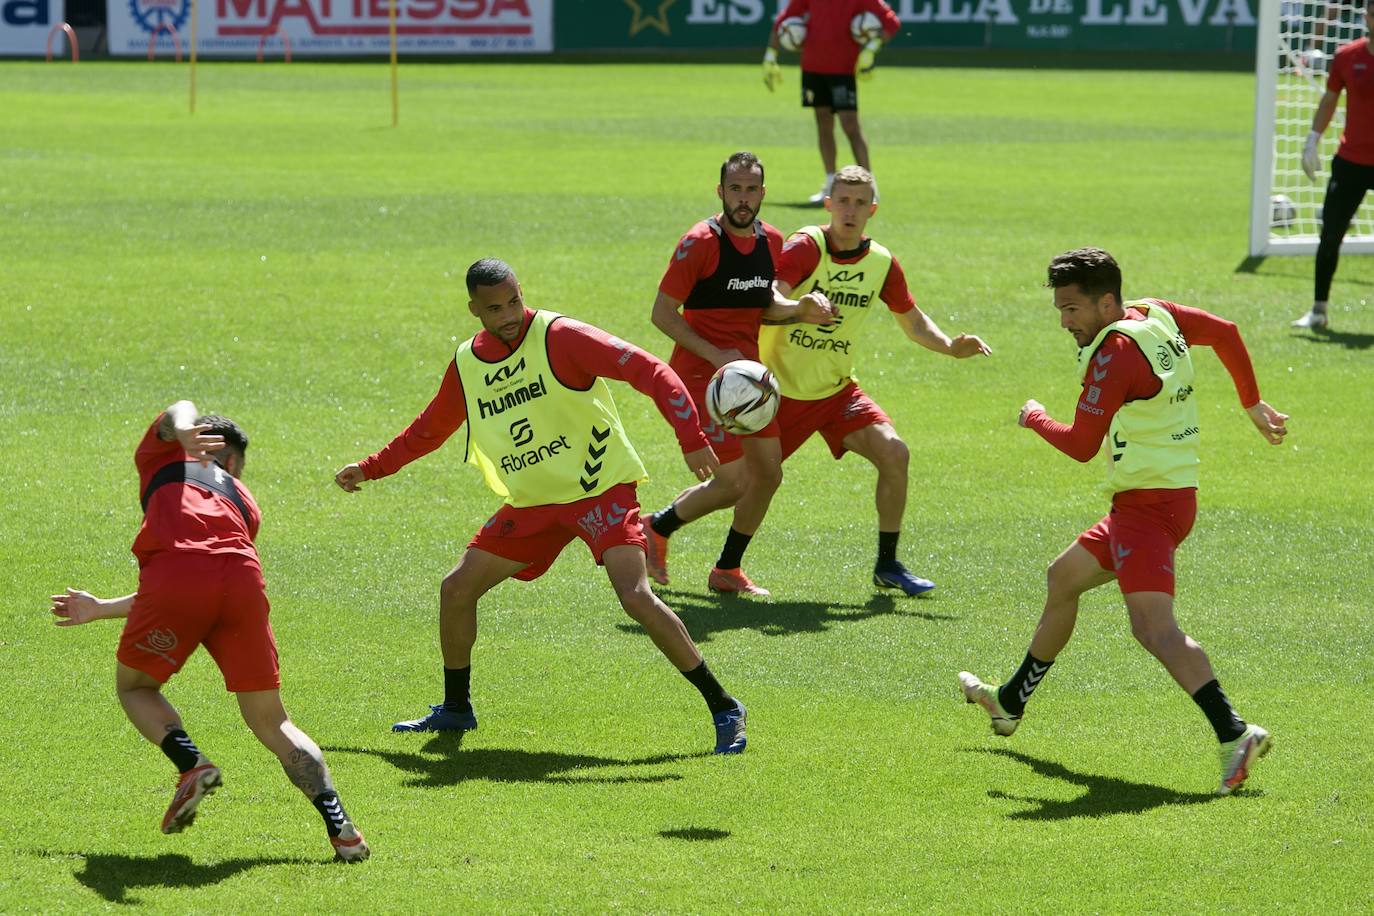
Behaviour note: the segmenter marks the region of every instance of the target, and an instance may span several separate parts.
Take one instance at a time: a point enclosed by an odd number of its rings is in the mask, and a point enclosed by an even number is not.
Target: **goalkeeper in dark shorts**
[[[871,173],[872,168],[858,113],[857,81],[872,79],[877,53],[900,29],[900,18],[884,0],[791,0],[774,20],[763,64],[763,81],[771,92],[782,82],[782,73],[777,61],[779,46],[778,26],[784,19],[803,16],[807,22],[807,36],[801,50],[802,106],[813,109],[817,130],[818,145],[825,175],[821,189],[808,199],[811,204],[820,206],[829,194],[838,161],[834,124],[837,115],[852,150],[854,162]],[[851,20],[864,13],[874,14],[881,24],[881,34],[872,36],[861,46],[851,34]]]

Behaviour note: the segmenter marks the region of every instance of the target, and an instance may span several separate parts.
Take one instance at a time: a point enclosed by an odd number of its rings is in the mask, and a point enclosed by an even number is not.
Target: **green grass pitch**
[[[375,65],[202,65],[198,113],[188,116],[183,67],[0,64],[0,637],[8,684],[0,758],[0,911],[432,911],[444,907],[483,911],[1355,911],[1373,908],[1371,813],[1370,453],[1374,453],[1374,259],[1347,256],[1334,285],[1333,334],[1318,338],[1286,327],[1310,302],[1311,258],[1272,258],[1241,272],[1249,189],[1253,79],[1240,74],[884,69],[862,94],[883,203],[869,230],[901,258],[919,302],[946,331],[983,334],[995,356],[957,363],[912,346],[883,315],[870,323],[860,376],[912,447],[911,496],[900,555],[941,587],[929,601],[891,600],[867,584],[876,541],[871,468],[810,444],[795,457],[746,568],[775,594],[770,604],[715,600],[704,587],[727,517],[697,522],[673,539],[674,586],[665,592],[727,687],[750,706],[750,749],[739,759],[710,758],[710,724],[699,698],[633,626],[577,543],[537,583],[503,585],[483,603],[473,691],[482,726],[460,747],[388,729],[441,697],[436,630],[437,583],[495,504],[454,445],[351,497],[332,486],[333,471],[387,443],[430,399],[456,343],[474,332],[460,276],[471,260],[494,253],[514,264],[531,304],[578,315],[666,357],[670,346],[648,320],[656,284],[678,235],[713,210],[716,168],[734,149],[755,149],[768,165],[764,217],[787,232],[817,217],[798,205],[820,180],[811,122],[796,104],[797,72],[771,97],[752,66],[469,64],[404,67],[400,129],[390,129],[386,68]],[[1179,620],[1205,646],[1240,713],[1270,728],[1278,742],[1242,796],[1216,800],[1214,741],[1202,715],[1131,637],[1118,593],[1106,587],[1086,598],[1077,634],[1011,740],[994,739],[954,684],[961,667],[1001,679],[1020,661],[1040,607],[1045,565],[1105,508],[1099,465],[1078,466],[1014,423],[1028,396],[1066,419],[1076,394],[1073,347],[1040,285],[1049,256],[1084,243],[1105,246],[1124,264],[1127,296],[1157,295],[1216,311],[1241,323],[1266,399],[1292,416],[1289,444],[1272,449],[1252,430],[1216,357],[1197,353],[1204,438],[1200,520],[1180,555]],[[53,629],[45,597],[68,584],[120,595],[137,582],[129,547],[139,516],[131,449],[156,410],[181,396],[241,420],[252,438],[246,477],[266,512],[261,542],[292,716],[324,747],[347,806],[374,846],[373,860],[356,869],[331,866],[319,819],[242,726],[209,658],[199,655],[168,691],[227,780],[189,833],[165,838],[156,828],[172,786],[171,767],[126,724],[112,692],[116,624]],[[617,402],[653,476],[640,490],[646,509],[660,507],[690,481],[669,432],[645,398],[618,384]]]

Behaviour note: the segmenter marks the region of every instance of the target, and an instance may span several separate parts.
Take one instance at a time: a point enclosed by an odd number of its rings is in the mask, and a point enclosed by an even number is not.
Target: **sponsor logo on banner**
[[[45,44],[50,29],[65,19],[65,8],[62,0],[0,0],[0,55],[41,56],[45,54]],[[60,35],[54,37],[52,46],[55,54],[65,53],[67,46]]]
[[[260,42],[286,34],[295,53],[316,56],[385,54],[389,48],[389,14],[392,0],[199,0],[198,47],[200,54],[227,57],[254,57]],[[546,53],[553,50],[553,0],[396,0],[398,51],[411,54]],[[146,54],[148,39],[161,24],[174,26],[186,42],[188,0],[107,0],[110,53],[116,56]]]

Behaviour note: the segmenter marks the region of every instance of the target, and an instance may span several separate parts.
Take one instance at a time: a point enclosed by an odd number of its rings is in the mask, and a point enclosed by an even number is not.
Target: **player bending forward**
[[[140,563],[138,591],[120,598],[102,599],[75,589],[51,597],[58,626],[78,625],[100,618],[127,617],[117,652],[116,691],[129,719],[146,739],[159,746],[180,772],[174,796],[162,820],[162,833],[177,833],[191,825],[201,800],[222,786],[222,773],[197,747],[185,731],[181,717],[160,691],[164,683],[181,668],[198,645],[204,644],[224,676],[227,689],[235,693],[244,719],[257,738],[278,757],[290,781],[306,795],[321,815],[337,858],[351,863],[369,858],[370,848],[344,811],[319,747],[289,719],[281,701],[278,657],[260,563],[253,543],[262,516],[250,492],[240,481],[248,440],[240,426],[223,416],[198,416],[194,403],[182,400],[170,406],[149,428],[135,453],[145,517],[131,549]]]
[[[381,451],[336,473],[336,483],[351,492],[438,448],[466,421],[468,461],[482,470],[487,485],[506,501],[477,534],[440,587],[440,640],[444,666],[445,700],[423,717],[393,725],[395,731],[465,731],[478,727],[468,690],[477,625],[477,603],[485,593],[508,578],[530,581],[544,574],[569,541],[580,537],[606,572],[624,610],[645,629],[658,648],[701,693],[713,717],[717,753],[740,753],[746,746],[746,709],[721,688],[677,616],[649,590],[636,485],[646,472],[623,429],[605,377],[625,381],[651,397],[676,432],[687,466],[702,481],[719,466],[677,375],[662,361],[596,328],[551,312],[527,310],[518,281],[506,262],[491,258],[473,263],[466,276],[470,310],[483,329],[460,345],[433,401],[408,428]]]
[[[1174,616],[1174,556],[1195,520],[1199,430],[1191,347],[1211,345],[1233,378],[1242,406],[1265,439],[1276,446],[1284,440],[1287,418],[1261,400],[1247,350],[1235,325],[1207,312],[1156,299],[1121,301],[1121,270],[1109,253],[1088,247],[1054,257],[1047,271],[1061,325],[1075,337],[1083,389],[1071,427],[1050,419],[1036,400],[1026,401],[1018,421],[1079,462],[1092,460],[1109,434],[1108,490],[1113,494],[1111,512],[1064,550],[1049,567],[1047,601],[1025,658],[1011,679],[999,687],[985,684],[967,671],[958,675],[965,698],[988,711],[994,733],[1009,737],[1017,728],[1027,701],[1073,633],[1081,594],[1115,579],[1123,594],[1134,636],[1197,703],[1214,729],[1218,741],[1221,775],[1217,794],[1229,794],[1245,781],[1254,762],[1270,750],[1272,738],[1264,728],[1244,722],[1232,709],[1202,648],[1179,628]]]

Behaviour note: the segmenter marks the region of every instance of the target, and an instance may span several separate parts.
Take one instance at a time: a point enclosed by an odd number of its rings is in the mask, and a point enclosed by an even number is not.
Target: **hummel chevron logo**
[[[1023,704],[1027,702],[1038,684],[1048,670],[1049,665],[1039,665],[1032,661],[1030,669],[1026,681],[1018,691],[1018,697]]]
[[[594,425],[591,430],[591,433],[596,442],[603,442],[609,436],[611,431],[609,427],[603,432],[597,430]]]
[[[1100,369],[1097,367],[1093,367],[1092,374],[1094,381],[1101,381],[1107,377],[1107,369]]]
[[[677,397],[668,399],[669,406],[678,407],[683,406],[687,400],[687,394],[684,392]]]
[[[608,447],[604,445],[599,448],[589,444],[588,449],[589,456],[594,459],[599,459],[604,455]]]
[[[590,461],[584,462],[584,470],[588,476],[598,474],[602,467],[602,463],[600,461],[593,465]]]
[[[1133,551],[1133,548],[1127,548],[1117,545],[1113,549],[1113,557],[1114,567],[1119,571],[1125,560]]]
[[[613,501],[610,512],[606,515],[607,521],[611,524],[620,524],[624,519],[628,511]]]
[[[674,398],[669,398],[668,402],[671,407],[678,408],[673,411],[674,415],[680,419],[687,419],[692,415],[693,411],[692,407],[687,404],[687,396],[685,392]]]
[[[718,443],[723,443],[726,433],[722,427],[717,426],[714,422],[711,422],[702,427],[703,433],[712,441]]]
[[[589,492],[597,485],[598,481],[596,478],[590,481],[580,477],[579,482],[585,492]]]
[[[1094,359],[1098,366],[1106,366],[1112,359],[1114,355],[1111,354],[1098,353]]]
[[[689,254],[690,247],[695,243],[696,239],[691,238],[687,239],[683,239],[675,253],[675,260],[679,261],[685,259]]]

